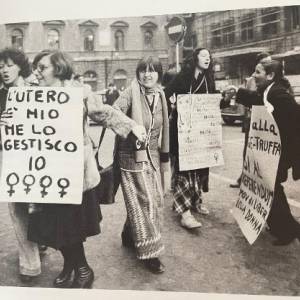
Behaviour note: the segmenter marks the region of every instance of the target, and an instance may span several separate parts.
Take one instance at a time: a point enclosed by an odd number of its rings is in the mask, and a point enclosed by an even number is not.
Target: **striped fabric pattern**
[[[121,184],[127,211],[127,215],[130,225],[132,237],[133,241],[134,241],[138,259],[146,259],[158,257],[164,249],[161,236],[163,205],[163,197],[159,171],[155,171],[150,162],[144,162],[144,166],[143,170],[134,172],[121,169]]]

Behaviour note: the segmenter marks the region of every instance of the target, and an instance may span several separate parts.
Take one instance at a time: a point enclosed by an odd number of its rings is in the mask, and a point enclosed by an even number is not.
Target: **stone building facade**
[[[300,86],[300,7],[300,6],[285,6],[281,7],[273,7],[222,11],[205,13],[195,13],[191,30],[196,47],[206,47],[212,51],[215,68],[215,77],[220,87],[229,83],[239,85],[243,83],[243,79],[252,74],[255,66],[255,59],[257,54],[264,51],[269,52],[273,57],[284,61],[286,75],[290,77],[292,81],[299,81],[292,84]]]
[[[108,18],[71,20],[52,20],[41,22],[33,22],[13,23],[0,25],[0,42],[1,48],[12,46],[23,49],[28,56],[32,60],[37,53],[43,49],[59,49],[71,55],[74,60],[74,64],[75,72],[84,75],[84,81],[92,86],[93,90],[102,90],[111,82],[115,83],[118,89],[124,89],[135,76],[135,70],[138,60],[145,55],[157,55],[161,60],[165,70],[168,63],[168,53],[169,43],[167,34],[165,28],[167,21],[166,16],[144,16],[142,17]]]

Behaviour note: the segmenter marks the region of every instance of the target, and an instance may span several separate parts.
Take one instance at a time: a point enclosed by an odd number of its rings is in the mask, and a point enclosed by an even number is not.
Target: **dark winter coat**
[[[285,85],[279,82],[275,82],[268,92],[267,99],[275,109],[272,113],[279,129],[282,147],[282,151],[279,163],[277,178],[278,182],[283,182],[287,180],[288,173],[288,169],[292,167],[292,174],[294,180],[300,179],[300,105],[296,102],[294,98],[288,91]],[[242,88],[238,90],[236,98],[238,102],[247,106],[258,105],[264,105],[262,93],[251,91]]]

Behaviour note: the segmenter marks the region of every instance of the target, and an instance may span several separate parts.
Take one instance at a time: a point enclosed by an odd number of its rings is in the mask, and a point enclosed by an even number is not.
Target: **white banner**
[[[250,244],[253,244],[262,230],[269,214],[274,196],[275,183],[281,150],[281,142],[278,127],[273,117],[264,106],[253,106],[251,118],[251,128],[249,134],[249,138],[246,155],[243,167],[242,180],[238,199],[232,211],[234,217],[238,223],[243,233]]]
[[[83,88],[18,87],[9,89],[7,100],[7,110],[13,112],[13,118],[8,120],[8,125],[1,128],[3,154],[0,193],[0,200],[4,202],[65,203],[80,204],[82,200],[83,176],[83,119]]]
[[[221,98],[221,94],[186,94],[177,96],[178,126],[179,161],[180,171],[190,170],[215,166],[222,165],[224,164],[222,149],[222,135],[221,116],[219,104]]]

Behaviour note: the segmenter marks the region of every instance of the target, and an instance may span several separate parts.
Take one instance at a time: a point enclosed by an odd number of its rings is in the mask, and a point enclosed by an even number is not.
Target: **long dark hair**
[[[207,48],[198,48],[193,51],[193,52],[191,56],[186,59],[183,63],[182,72],[186,74],[188,74],[192,77],[198,64],[198,57],[199,53],[203,50],[207,50],[209,52],[210,58],[210,63],[208,69],[204,70],[204,74],[206,78],[209,92],[215,92],[215,82],[213,68],[213,62],[212,58],[211,53]]]

